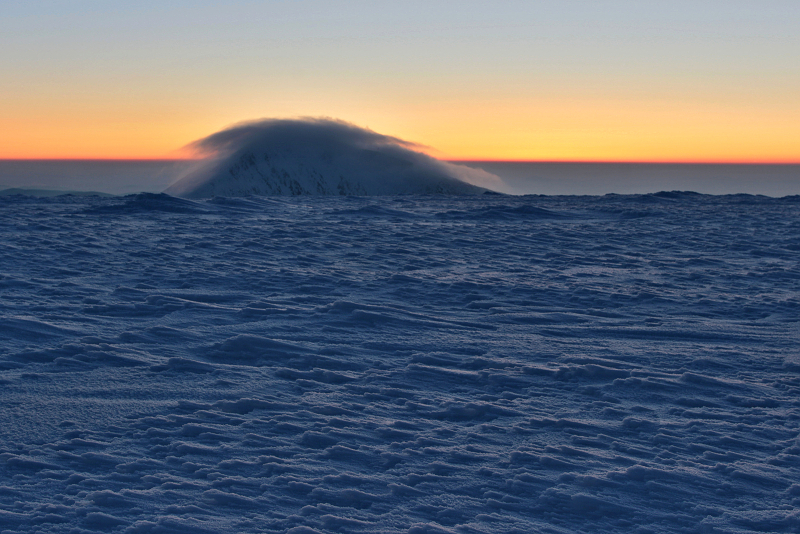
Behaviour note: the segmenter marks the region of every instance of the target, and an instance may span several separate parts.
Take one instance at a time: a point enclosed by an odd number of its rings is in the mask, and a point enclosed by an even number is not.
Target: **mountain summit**
[[[164,191],[169,194],[189,198],[204,198],[216,196],[279,195],[366,195],[433,194],[461,195],[482,193],[487,189],[476,184],[500,183],[499,178],[486,172],[438,160],[416,150],[419,146],[396,138],[379,134],[342,121],[327,119],[267,119],[236,125],[193,143],[188,147],[206,156],[189,172]]]

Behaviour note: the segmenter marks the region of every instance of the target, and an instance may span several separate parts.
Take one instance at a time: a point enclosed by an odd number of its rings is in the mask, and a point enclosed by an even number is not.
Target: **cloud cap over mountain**
[[[192,143],[188,148],[205,157],[190,171],[164,191],[173,195],[192,198],[205,198],[215,196],[276,195],[382,195],[405,194],[476,194],[500,187],[502,182],[498,177],[487,172],[438,160],[416,150],[421,146],[397,138],[380,134],[343,121],[324,118],[305,118],[301,119],[268,119],[238,124]]]

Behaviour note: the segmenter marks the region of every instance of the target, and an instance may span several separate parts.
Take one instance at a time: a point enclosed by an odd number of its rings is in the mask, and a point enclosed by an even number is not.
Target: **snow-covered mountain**
[[[416,145],[360,128],[344,122],[326,119],[304,119],[300,120],[267,120],[235,126],[194,143],[192,147],[212,156],[204,160],[165,191],[172,195],[193,198],[221,196],[272,195],[315,195],[478,194],[486,190],[482,185],[500,184],[500,179],[483,171],[440,161],[413,149]]]

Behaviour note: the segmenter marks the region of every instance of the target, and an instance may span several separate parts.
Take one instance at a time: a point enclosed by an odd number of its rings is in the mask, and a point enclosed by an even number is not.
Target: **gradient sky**
[[[800,162],[800,4],[797,0],[721,1],[472,1],[213,1],[1,0],[0,5],[0,158],[156,158],[173,156],[179,147],[239,121],[267,117],[325,116],[343,119],[375,131],[428,145],[435,156],[462,159]]]

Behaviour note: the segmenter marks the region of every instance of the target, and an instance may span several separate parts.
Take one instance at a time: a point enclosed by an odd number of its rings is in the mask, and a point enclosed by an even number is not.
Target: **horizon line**
[[[693,160],[656,160],[634,159],[627,160],[581,159],[522,159],[468,158],[442,159],[452,163],[522,163],[565,164],[641,164],[664,165],[800,165],[800,159],[786,160],[706,160],[701,159]]]
[[[57,162],[79,161],[86,162],[90,161],[103,162],[163,162],[192,161],[198,161],[204,158],[171,158],[167,157],[153,158],[146,158],[122,157],[116,158],[112,157],[108,158],[78,157],[53,157],[33,158],[29,157],[25,158],[6,158],[0,157],[0,162],[16,162],[31,161],[44,162],[48,161]]]
[[[657,165],[774,165],[800,165],[800,159],[792,160],[705,160],[701,159],[693,160],[651,160],[637,159],[625,160],[581,159],[526,159],[512,158],[508,159],[500,158],[434,158],[451,163],[528,163],[551,164],[648,164]],[[121,157],[117,158],[67,157],[21,158],[0,158],[0,162],[139,162],[187,162],[200,161],[205,158],[172,158],[168,157],[146,158],[139,158]]]

